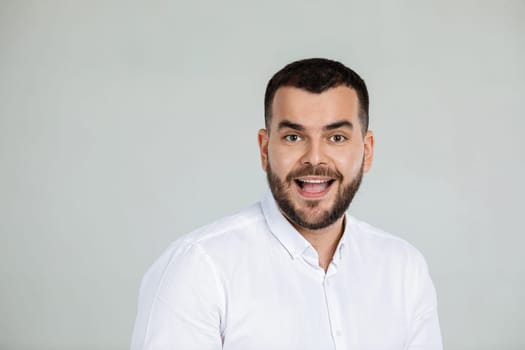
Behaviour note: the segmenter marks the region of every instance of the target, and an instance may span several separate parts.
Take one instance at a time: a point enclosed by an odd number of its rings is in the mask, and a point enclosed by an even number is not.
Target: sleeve
[[[217,350],[222,349],[221,324],[224,297],[220,287],[218,276],[210,258],[198,244],[176,244],[155,262],[143,278],[139,294],[137,317],[132,337],[131,350]]]
[[[411,280],[409,281],[410,297],[410,308],[409,315],[411,315],[408,340],[407,350],[442,350],[443,348],[438,316],[436,292],[432,281],[429,274],[427,265],[422,255],[416,251],[413,267],[414,268]]]

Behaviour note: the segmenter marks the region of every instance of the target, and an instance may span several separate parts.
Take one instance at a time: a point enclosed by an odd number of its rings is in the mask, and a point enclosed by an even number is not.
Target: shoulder
[[[170,244],[158,260],[155,265],[168,265],[174,260],[179,260],[184,257],[195,256],[204,256],[214,252],[221,252],[225,254],[234,250],[254,237],[254,233],[266,223],[259,202],[235,214],[222,218],[188,233],[184,234]]]
[[[230,216],[224,217],[184,235],[171,244],[171,248],[182,247],[193,247],[197,246],[206,249],[204,250],[212,249],[217,246],[230,246],[238,244],[240,241],[244,241],[254,234],[252,233],[265,224],[265,219],[260,204],[258,203]]]
[[[379,259],[388,261],[389,263],[396,262],[413,264],[426,266],[425,259],[419,250],[406,240],[372,225],[348,215],[349,235],[350,244],[353,245],[363,259],[371,258],[375,261]]]
[[[253,234],[265,221],[259,204],[255,204],[237,213],[218,220],[181,236],[170,244],[149,268],[142,280],[142,287],[148,286],[169,285],[176,280],[183,281],[195,281],[198,276],[210,278],[209,272],[216,272],[216,256],[232,259],[233,253],[246,243],[250,236],[258,236]]]

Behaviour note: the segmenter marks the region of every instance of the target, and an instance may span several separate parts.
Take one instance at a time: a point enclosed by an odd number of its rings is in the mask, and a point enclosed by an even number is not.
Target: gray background
[[[337,59],[357,70],[368,81],[371,97],[371,126],[376,136],[376,161],[350,211],[355,215],[412,242],[426,255],[438,292],[445,349],[525,349],[524,329],[525,266],[523,259],[524,230],[521,221],[525,171],[523,148],[525,96],[525,1],[327,1],[305,0],[244,2],[84,1],[0,1],[0,349],[126,349],[133,326],[139,280],[152,261],[179,235],[257,201],[267,186],[257,158],[256,131],[263,126],[262,99],[266,82],[273,73],[291,60],[319,55]]]

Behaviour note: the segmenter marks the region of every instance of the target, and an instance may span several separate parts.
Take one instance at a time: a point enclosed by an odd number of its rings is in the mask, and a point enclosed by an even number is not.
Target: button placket
[[[335,297],[334,293],[332,293],[332,289],[333,281],[332,281],[334,273],[330,274],[326,274],[323,282],[323,286],[325,294],[326,302],[330,324],[331,331],[333,340],[334,341],[335,349],[342,349],[342,333],[340,320],[337,314],[337,306],[334,299]]]

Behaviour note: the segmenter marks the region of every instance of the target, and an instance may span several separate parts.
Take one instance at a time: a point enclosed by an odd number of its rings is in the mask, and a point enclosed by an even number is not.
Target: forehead
[[[275,94],[272,106],[272,115],[270,128],[274,128],[280,121],[285,120],[300,124],[306,128],[321,128],[326,125],[336,122],[346,120],[357,126],[358,124],[359,102],[355,90],[347,86],[342,85],[337,87],[331,88],[321,93],[312,93],[305,90],[293,87],[282,87],[277,90]]]

